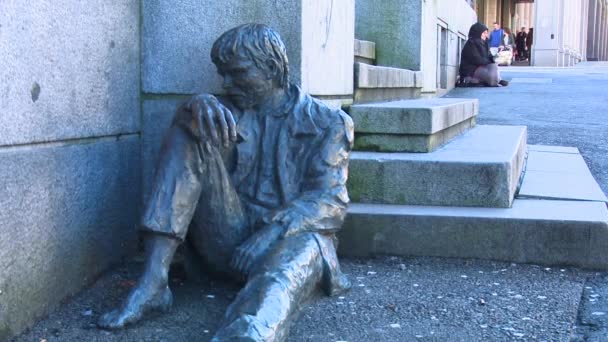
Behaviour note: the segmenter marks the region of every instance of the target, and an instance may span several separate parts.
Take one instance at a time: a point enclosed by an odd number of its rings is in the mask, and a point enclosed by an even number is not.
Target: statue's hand
[[[207,135],[205,131],[209,132],[212,141],[216,145],[220,143],[218,133],[218,129],[221,133],[221,137],[223,145],[228,147],[229,141],[235,142],[237,138],[236,129],[236,125],[234,117],[231,111],[219,102],[215,96],[207,94],[200,94],[193,97],[186,105],[186,109],[191,111],[194,115],[201,139],[204,139]]]
[[[280,238],[283,233],[283,227],[278,225],[269,225],[258,231],[237,248],[233,256],[231,264],[233,268],[244,274],[249,274],[262,255],[264,255],[275,242]]]

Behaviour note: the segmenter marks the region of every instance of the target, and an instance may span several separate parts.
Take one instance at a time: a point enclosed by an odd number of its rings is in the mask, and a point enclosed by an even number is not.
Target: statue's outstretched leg
[[[240,291],[235,300],[228,308],[221,326],[212,341],[230,341],[235,340],[242,341],[282,341],[286,340],[292,316],[303,302],[307,301],[319,287],[323,274],[323,262],[321,252],[313,233],[303,233],[280,241],[272,248],[259,265],[255,267],[244,288]]]

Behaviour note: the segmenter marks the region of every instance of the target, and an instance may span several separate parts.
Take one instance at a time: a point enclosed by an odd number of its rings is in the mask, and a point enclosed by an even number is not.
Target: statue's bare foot
[[[156,290],[145,289],[140,286],[132,290],[128,297],[120,308],[114,310],[102,315],[97,324],[100,328],[109,329],[118,329],[122,328],[126,325],[136,322],[141,319],[144,315],[152,311],[159,311],[163,312],[168,310],[172,303],[172,294],[168,286],[165,285]]]

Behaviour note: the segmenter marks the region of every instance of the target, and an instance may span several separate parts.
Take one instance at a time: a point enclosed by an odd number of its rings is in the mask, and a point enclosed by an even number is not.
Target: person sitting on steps
[[[484,25],[480,23],[475,23],[470,28],[467,42],[466,42],[461,54],[461,61],[459,71],[460,80],[457,86],[488,86],[492,87],[507,86],[509,82],[501,79],[497,64],[495,63],[494,58],[490,53],[487,42],[488,36],[488,28]]]

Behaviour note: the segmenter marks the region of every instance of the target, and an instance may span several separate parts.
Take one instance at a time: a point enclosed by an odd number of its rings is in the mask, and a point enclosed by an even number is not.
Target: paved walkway
[[[536,265],[521,265],[484,261],[450,259],[385,257],[371,260],[343,260],[343,267],[354,283],[353,289],[342,297],[320,298],[304,309],[292,329],[290,341],[530,341],[608,341],[608,274],[568,268],[548,268]],[[517,67],[502,68],[504,78],[513,81],[509,87],[456,89],[447,95],[453,97],[479,97],[481,105],[479,119],[480,124],[529,125],[529,143],[578,147],[604,191],[608,193],[608,126],[606,118],[608,101],[608,64],[596,64],[566,69]],[[171,277],[177,303],[169,314],[157,316],[123,331],[107,332],[97,330],[93,323],[101,313],[117,303],[131,287],[141,264],[131,263],[105,275],[90,288],[57,310],[15,341],[187,341],[207,341],[217,326],[224,310],[237,291],[234,285],[208,281],[198,284],[185,281],[178,271]]]

